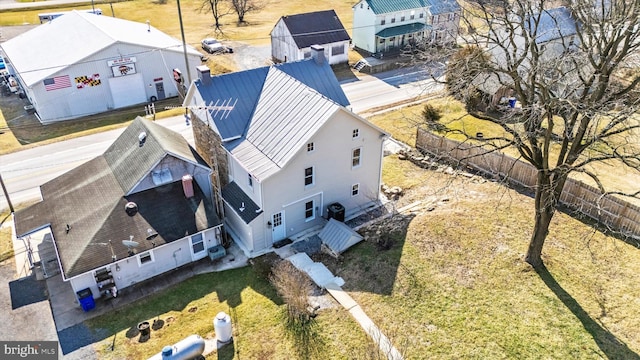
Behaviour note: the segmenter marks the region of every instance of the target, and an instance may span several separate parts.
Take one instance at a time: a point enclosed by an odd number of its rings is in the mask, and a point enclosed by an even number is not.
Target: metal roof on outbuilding
[[[350,40],[349,36],[340,20],[334,10],[316,11],[315,12],[284,16],[281,18],[291,34],[298,48],[303,49],[315,44],[321,45]]]
[[[13,67],[20,74],[26,85],[30,86],[66,68],[83,61],[92,55],[114,44],[119,43],[137,45],[149,49],[140,51],[156,51],[160,49],[177,52],[183,52],[182,42],[147,24],[120,19],[104,15],[98,15],[76,11],[72,11],[44,24],[39,26],[1,44],[0,46],[10,60]],[[200,55],[198,51],[192,47],[187,46],[189,54]],[[100,59],[100,61],[106,61],[111,59]]]

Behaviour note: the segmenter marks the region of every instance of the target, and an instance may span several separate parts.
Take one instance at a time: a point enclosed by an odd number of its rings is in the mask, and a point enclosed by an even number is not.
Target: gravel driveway
[[[234,61],[236,62],[239,71],[256,68],[268,65],[272,63],[271,58],[271,45],[252,46],[245,43],[233,42],[232,46],[234,51]]]

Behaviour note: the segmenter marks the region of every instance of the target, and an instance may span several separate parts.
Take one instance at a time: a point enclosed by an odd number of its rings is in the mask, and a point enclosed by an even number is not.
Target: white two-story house
[[[445,45],[455,40],[459,24],[461,9],[456,0],[405,0],[401,1],[389,0],[362,0],[353,6],[353,21],[352,42],[355,48],[359,49],[372,54],[381,54],[399,51],[407,46],[417,46],[423,44]]]
[[[192,111],[194,136],[198,152],[216,169],[225,211],[226,230],[249,256],[257,256],[271,249],[273,244],[288,237],[325,224],[332,208],[343,208],[342,216],[347,218],[377,203],[379,198],[383,152],[382,146],[386,133],[346,108],[349,103],[324,56],[322,48],[312,47],[312,58],[304,60],[211,77],[206,67],[199,67],[199,79],[193,83],[185,99],[185,105]]]

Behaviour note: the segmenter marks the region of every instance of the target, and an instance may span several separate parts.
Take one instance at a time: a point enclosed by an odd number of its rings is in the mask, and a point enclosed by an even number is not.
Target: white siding
[[[249,174],[238,162],[235,158],[229,156],[228,158],[230,177],[230,181],[234,181],[242,190],[246,194],[260,207],[262,206],[261,189],[261,183],[254,177],[252,177],[252,187],[249,186],[249,182],[248,180]]]
[[[355,47],[359,48],[372,53],[376,51],[375,42],[375,35],[377,31],[376,23],[377,19],[376,16],[368,6],[366,1],[362,0],[352,8],[354,11],[353,20],[352,41]]]
[[[109,79],[113,77],[113,73],[107,62],[123,56],[131,56],[136,58],[136,73],[141,74],[145,95],[145,102],[157,94],[154,79],[160,79],[164,86],[165,97],[178,96],[178,89],[172,75],[173,68],[180,68],[187,79],[184,63],[184,56],[182,52],[164,51],[126,44],[114,44],[52,76],[68,75],[73,86],[61,89],[46,91],[43,82],[39,81],[26,91],[43,122],[58,121],[107,111],[116,108],[109,86]],[[96,74],[100,75],[100,85],[78,88],[75,79],[84,76],[91,77]],[[197,55],[189,55],[190,68],[192,81],[197,78],[196,66],[201,62]]]
[[[380,181],[382,141],[378,130],[355,118],[350,112],[340,110],[316,134],[313,139],[315,150],[311,153],[302,148],[292,161],[280,172],[264,181],[263,186],[264,202],[263,209],[267,215],[286,209],[287,236],[303,231],[318,224],[319,216],[327,217],[327,204],[338,202],[345,206],[347,216],[378,199]],[[304,222],[304,205],[307,199],[313,199],[318,201],[319,212],[314,221]],[[308,167],[314,167],[314,186],[304,187],[304,169]],[[362,147],[361,166],[352,169],[352,150],[357,147]],[[351,186],[359,183],[360,196],[351,197]],[[352,130],[359,129],[359,137],[352,140]]]
[[[298,48],[291,34],[282,19],[280,19],[274,28],[271,33],[271,40],[272,56],[276,61],[283,62],[291,62],[304,59],[303,51]]]
[[[140,265],[138,259],[138,255],[147,251],[137,251],[137,254],[117,261],[106,266],[111,270],[117,290],[122,289],[179,267],[198,259],[192,259],[191,240],[191,235],[184,238],[155,248],[149,251],[153,253],[153,262]],[[94,270],[75,277],[69,280],[74,292],[87,288],[91,288],[94,298],[100,297],[100,292],[97,286],[94,275]],[[219,235],[220,231],[216,228],[203,231],[205,250],[220,243]],[[207,257],[206,250],[199,258]]]

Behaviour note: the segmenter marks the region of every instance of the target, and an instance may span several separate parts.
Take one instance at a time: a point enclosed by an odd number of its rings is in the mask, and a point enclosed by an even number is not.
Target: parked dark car
[[[212,38],[206,38],[201,41],[202,49],[207,52],[211,54],[231,53],[233,52],[232,48],[224,45],[217,40]]]

